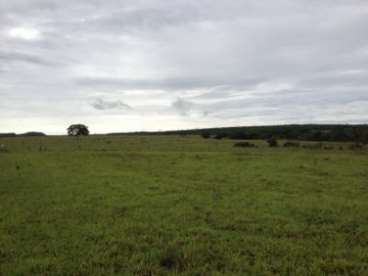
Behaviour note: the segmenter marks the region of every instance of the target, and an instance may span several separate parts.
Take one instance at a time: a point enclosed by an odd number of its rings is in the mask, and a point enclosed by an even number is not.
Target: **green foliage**
[[[234,147],[256,147],[256,145],[252,143],[248,142],[238,142],[234,144]]]
[[[270,148],[271,147],[276,147],[278,146],[278,142],[276,138],[274,137],[272,137],[268,139],[267,142]]]
[[[85,136],[89,135],[89,131],[87,126],[82,124],[74,124],[70,126],[69,126],[67,130],[68,135],[71,136]]]
[[[4,153],[8,152],[8,151],[7,147],[3,144],[0,144],[0,153]]]
[[[368,241],[368,157],[366,148],[358,150],[339,150],[279,148],[269,148],[264,141],[254,141],[258,148],[235,148],[231,140],[202,139],[198,136],[181,137],[177,136],[90,136],[77,139],[66,137],[35,137],[1,138],[0,143],[5,145],[9,152],[0,155],[0,275],[367,275]],[[330,144],[347,149],[349,144]]]
[[[5,137],[16,137],[16,134],[14,133],[0,133],[0,138]]]
[[[19,136],[23,137],[34,136],[46,136],[46,134],[42,132],[41,132],[31,131],[33,132],[28,132],[16,135]]]
[[[211,137],[211,134],[207,132],[203,132],[202,134],[201,132],[201,137],[205,139],[207,139]]]
[[[216,139],[221,139],[226,138],[238,140],[246,140],[250,139],[261,140],[265,140],[272,136],[278,139],[313,141],[331,141],[368,143],[368,125],[281,125],[277,126],[261,126],[239,127],[231,127],[204,129],[182,130],[173,131],[151,132],[142,132],[127,134],[125,135],[184,135],[201,135],[204,133]],[[119,133],[109,134],[112,135],[119,135]]]
[[[296,148],[300,147],[300,143],[296,142],[288,141],[284,143],[283,146],[284,147],[292,147]]]
[[[227,134],[225,133],[219,133],[215,135],[214,138],[218,140],[220,140],[227,137]]]

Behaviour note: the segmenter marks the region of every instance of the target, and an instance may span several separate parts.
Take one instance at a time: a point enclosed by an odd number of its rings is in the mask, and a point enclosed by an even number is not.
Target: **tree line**
[[[112,133],[109,135],[123,135],[121,134],[140,135],[200,135],[205,138],[212,138],[219,139],[226,138],[240,140],[259,140],[257,139],[265,140],[274,137],[278,139],[314,141],[360,142],[363,143],[368,143],[368,125],[310,125],[289,125],[267,126],[232,127],[219,128],[197,129],[170,131],[146,132],[122,133]]]

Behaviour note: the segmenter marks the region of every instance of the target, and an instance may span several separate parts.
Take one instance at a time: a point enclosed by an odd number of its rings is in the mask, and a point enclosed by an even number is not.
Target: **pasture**
[[[0,143],[6,146],[0,153],[0,275],[368,275],[368,149],[348,150],[348,144],[332,145],[335,149],[269,148],[264,141],[257,141],[258,148],[233,148],[234,141],[228,140],[203,139],[198,136],[120,136],[56,137],[1,138]]]

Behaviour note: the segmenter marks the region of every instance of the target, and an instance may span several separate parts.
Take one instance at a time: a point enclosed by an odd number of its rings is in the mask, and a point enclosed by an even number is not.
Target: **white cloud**
[[[41,32],[38,30],[34,28],[26,27],[14,27],[16,28],[11,28],[8,32],[9,36],[13,38],[27,40],[37,40],[41,39]]]

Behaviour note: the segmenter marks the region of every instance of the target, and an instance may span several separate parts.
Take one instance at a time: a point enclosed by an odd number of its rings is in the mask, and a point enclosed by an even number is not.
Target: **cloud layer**
[[[38,130],[58,134],[63,134],[69,123],[82,122],[88,124],[92,132],[130,131],[244,125],[299,123],[368,123],[368,9],[368,2],[364,0],[283,0],[273,1],[253,0],[241,1],[195,0],[104,1],[100,0],[63,1],[49,0],[0,0],[0,132]]]

